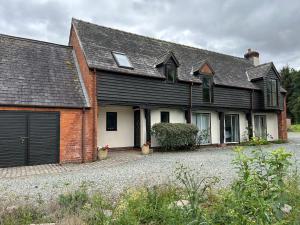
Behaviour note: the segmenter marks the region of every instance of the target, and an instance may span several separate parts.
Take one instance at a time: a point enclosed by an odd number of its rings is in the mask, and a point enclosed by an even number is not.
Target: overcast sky
[[[62,1],[56,0],[0,0],[0,33],[26,37],[63,44],[67,44],[71,21],[72,17],[83,20],[144,35],[172,41],[241,57],[249,47],[260,52],[261,62],[273,61],[278,69],[287,64],[300,70],[300,0],[294,0],[211,0],[108,0],[66,0]]]

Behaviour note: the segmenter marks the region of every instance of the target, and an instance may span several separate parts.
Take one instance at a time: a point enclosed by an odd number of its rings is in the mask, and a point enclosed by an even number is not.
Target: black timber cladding
[[[157,105],[159,104],[166,105],[189,106],[189,85],[185,83],[168,83],[161,79],[151,79],[144,77],[138,77],[120,74],[101,72],[97,72],[97,95],[98,101],[103,102],[112,102],[127,103],[139,105],[150,105],[152,104]]]
[[[97,71],[97,97],[100,104],[105,102],[112,103],[122,103],[132,105],[173,105],[185,107],[189,107],[190,101],[190,83],[167,83],[166,81],[159,79],[151,79],[144,77],[138,77],[114,73]],[[214,102],[211,104],[203,103],[202,98],[202,85],[192,85],[192,103],[193,107],[202,106],[233,108],[251,109],[251,94],[252,90],[246,89],[231,88],[219,86],[214,86]]]
[[[59,128],[60,116],[58,112],[41,112],[19,111],[0,111],[0,167],[21,166],[54,163],[58,163],[59,159],[60,127]]]

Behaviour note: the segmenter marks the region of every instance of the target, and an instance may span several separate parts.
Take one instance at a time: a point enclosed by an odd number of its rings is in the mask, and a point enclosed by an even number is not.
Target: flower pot
[[[98,153],[98,158],[99,160],[103,160],[107,158],[108,154],[108,150],[99,150]]]
[[[150,152],[150,146],[148,145],[143,145],[142,148],[142,154],[144,155],[148,155]]]

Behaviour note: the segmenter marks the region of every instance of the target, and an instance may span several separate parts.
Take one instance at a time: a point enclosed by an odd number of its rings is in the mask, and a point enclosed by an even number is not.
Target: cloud
[[[242,56],[249,47],[260,51],[261,62],[274,61],[279,69],[284,65],[288,64],[296,68],[300,68],[300,43],[299,39],[300,29],[299,23],[300,19],[300,2],[296,0],[285,1],[259,0],[246,1],[232,0],[217,0],[213,1],[205,0],[188,0],[184,1],[176,0],[140,0],[124,1],[120,0],[108,1],[76,0],[54,1],[46,0],[39,1],[31,0],[25,1],[15,0],[3,1],[0,5],[0,33],[27,37],[66,44],[68,39],[71,18],[73,17],[103,25],[118,28],[145,35],[182,43],[237,56]]]

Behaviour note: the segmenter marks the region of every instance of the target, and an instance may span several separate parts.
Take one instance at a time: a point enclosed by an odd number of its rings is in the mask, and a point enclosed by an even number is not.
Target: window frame
[[[175,83],[177,79],[177,67],[175,63],[174,64],[173,60],[169,60],[169,61],[165,63],[164,67],[164,71],[166,79],[167,82],[170,83]],[[172,80],[169,79],[169,73],[168,75],[169,68],[167,67],[172,67],[173,70],[174,68],[174,74]]]
[[[193,122],[194,122],[194,126],[195,124],[198,128],[200,133],[201,131],[198,126],[198,115],[203,116],[208,116],[209,121],[208,126],[209,126],[208,129],[209,129],[208,132],[208,142],[206,143],[200,143],[200,145],[210,145],[212,143],[211,130],[212,129],[211,126],[211,113],[195,112],[194,114],[193,112],[193,117],[195,118]],[[201,124],[201,120],[200,119],[199,124]]]
[[[278,107],[278,80],[276,79],[268,79],[267,82],[267,103],[268,107]],[[274,89],[275,86],[275,91]]]
[[[112,54],[115,61],[118,66],[118,67],[123,68],[130,69],[134,69],[134,68],[130,60],[129,61],[129,56],[128,58],[127,54],[120,52],[112,51]],[[130,66],[122,65],[118,59],[118,56],[116,55],[121,55],[126,57],[129,65]]]
[[[267,138],[268,134],[267,136],[267,116],[265,115],[260,114],[256,114],[255,116],[254,114],[254,136],[257,137],[263,138]],[[266,136],[259,137],[261,136],[257,136],[256,131],[257,130],[256,123],[256,118],[263,118],[264,118],[265,126],[265,130],[264,135]],[[260,128],[262,128],[261,125],[260,126],[259,124]],[[261,120],[259,119],[259,123]]]
[[[117,112],[106,112],[106,131],[117,131],[118,125],[118,119]],[[108,120],[112,118],[108,115],[114,116],[115,120],[116,121],[112,122],[112,125]],[[110,127],[108,126],[111,125]]]
[[[170,123],[170,112],[168,111],[161,111],[160,114],[160,122],[163,123]],[[167,122],[162,121],[163,115],[164,114],[168,115],[167,116]]]
[[[239,143],[240,141],[240,119],[239,114],[225,114],[224,117],[224,143]],[[233,141],[227,142],[226,139],[226,115],[227,117],[230,116],[231,126],[232,126],[233,116],[236,116],[237,118],[237,139],[238,139],[237,141]],[[232,129],[232,127],[230,128]]]
[[[214,95],[213,90],[213,78],[209,76],[203,76],[202,79],[202,99],[203,103],[213,103],[213,93]],[[204,83],[204,79],[207,79],[209,83],[208,82],[208,87],[205,87]],[[205,97],[205,91],[208,91],[209,97],[208,101]]]

